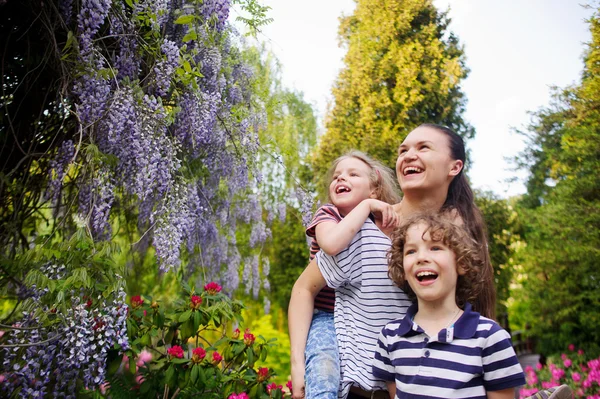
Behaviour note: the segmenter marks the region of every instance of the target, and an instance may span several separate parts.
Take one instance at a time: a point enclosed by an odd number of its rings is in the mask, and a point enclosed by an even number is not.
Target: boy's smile
[[[455,295],[458,276],[455,254],[443,242],[432,240],[427,224],[418,223],[408,228],[406,236],[406,242],[404,246],[403,261],[407,281],[417,297],[419,301],[433,302],[441,304],[446,302],[455,303]]]

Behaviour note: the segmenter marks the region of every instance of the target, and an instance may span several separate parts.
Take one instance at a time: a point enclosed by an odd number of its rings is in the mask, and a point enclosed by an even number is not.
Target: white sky
[[[523,172],[515,173],[506,159],[515,156],[523,147],[522,139],[511,130],[526,126],[530,118],[528,113],[548,104],[551,86],[563,87],[578,82],[583,65],[582,57],[585,42],[591,39],[585,19],[591,16],[592,11],[581,7],[576,0],[433,0],[442,11],[450,6],[451,28],[464,46],[470,75],[462,84],[468,101],[465,117],[476,128],[476,137],[468,143],[473,161],[469,174],[473,187],[492,191],[503,197],[524,193]],[[331,87],[341,67],[345,50],[338,47],[337,32],[339,16],[351,14],[355,4],[353,0],[261,0],[272,8],[269,14],[275,21],[264,28],[258,39],[267,43],[282,63],[282,78],[285,85],[304,92],[306,100],[314,104],[321,122],[328,104],[332,101]],[[508,184],[506,180],[516,175],[522,181]]]

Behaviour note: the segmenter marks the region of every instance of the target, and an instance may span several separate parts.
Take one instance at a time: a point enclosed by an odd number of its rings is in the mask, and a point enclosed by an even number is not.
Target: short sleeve
[[[388,348],[388,338],[385,333],[387,326],[380,332],[374,354],[374,359],[372,368],[372,372],[375,377],[384,381],[395,381],[395,370],[392,364]]]
[[[345,274],[344,270],[340,269],[337,265],[336,256],[332,256],[327,254],[322,251],[318,251],[316,255],[316,260],[321,273],[326,281],[327,285],[331,288],[337,288],[346,284],[348,280],[348,276]]]
[[[334,205],[330,204],[326,204],[318,209],[309,225],[306,230],[306,235],[312,238],[315,238],[315,230],[317,225],[321,223],[331,221],[338,223],[342,218],[337,209]]]
[[[486,340],[485,346],[482,352],[482,357],[484,373],[483,378],[486,391],[496,391],[520,386],[526,383],[524,374],[521,366],[519,363],[513,348],[510,336],[504,329],[494,323]]]

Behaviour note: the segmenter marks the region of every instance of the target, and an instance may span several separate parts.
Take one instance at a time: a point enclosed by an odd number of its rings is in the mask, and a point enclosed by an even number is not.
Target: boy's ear
[[[449,173],[450,174],[448,175],[453,177],[458,175],[461,171],[464,165],[462,160],[454,160],[453,162],[452,160],[451,168]]]
[[[462,264],[462,263],[458,264],[457,265],[457,274],[461,276],[464,276],[466,273],[465,269]]]

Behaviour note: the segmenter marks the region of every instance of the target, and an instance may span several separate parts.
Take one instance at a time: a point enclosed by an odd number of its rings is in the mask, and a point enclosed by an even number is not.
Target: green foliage
[[[251,330],[257,335],[276,339],[274,346],[269,349],[269,355],[266,360],[257,362],[257,366],[267,367],[274,370],[276,374],[275,381],[280,384],[285,384],[291,371],[290,364],[290,351],[289,336],[287,332],[287,328],[283,331],[276,328],[273,323],[273,311],[271,314],[265,315],[251,324]]]
[[[509,289],[513,274],[512,265],[508,262],[513,251],[512,246],[519,237],[515,233],[516,228],[515,223],[516,214],[507,200],[502,199],[490,192],[476,192],[476,203],[483,215],[487,227],[490,259],[494,269],[494,275],[497,294],[497,303],[496,314],[500,316],[507,313],[506,302],[510,295]]]
[[[580,85],[555,94],[555,107],[538,112],[538,122],[529,129],[530,146],[521,157],[531,159],[528,193],[520,204],[521,234],[525,242],[516,253],[516,261],[518,284],[515,294],[514,320],[520,325],[531,323],[531,333],[539,338],[539,349],[544,353],[556,353],[571,343],[582,347],[600,341],[600,240],[600,181],[598,174],[600,167],[600,30],[598,11],[590,21],[592,39],[585,56],[586,64]]]
[[[287,313],[287,310],[293,284],[308,264],[309,256],[309,250],[304,232],[304,228],[300,219],[293,214],[284,221],[286,222],[275,221],[272,226],[272,244],[268,249],[268,254],[271,266],[271,270],[269,277],[271,288],[271,297],[274,302]],[[296,210],[288,206],[289,214]]]
[[[391,167],[395,164],[398,146],[409,131],[424,122],[445,124],[467,138],[473,136],[473,129],[462,117],[465,101],[460,85],[461,80],[467,76],[468,71],[464,64],[463,52],[455,36],[447,31],[448,19],[444,13],[439,13],[431,0],[359,0],[353,15],[342,18],[339,33],[341,41],[348,49],[345,59],[345,68],[341,71],[333,89],[335,104],[326,122],[327,131],[312,159],[314,169],[322,174],[335,158],[350,149],[361,149]]]

